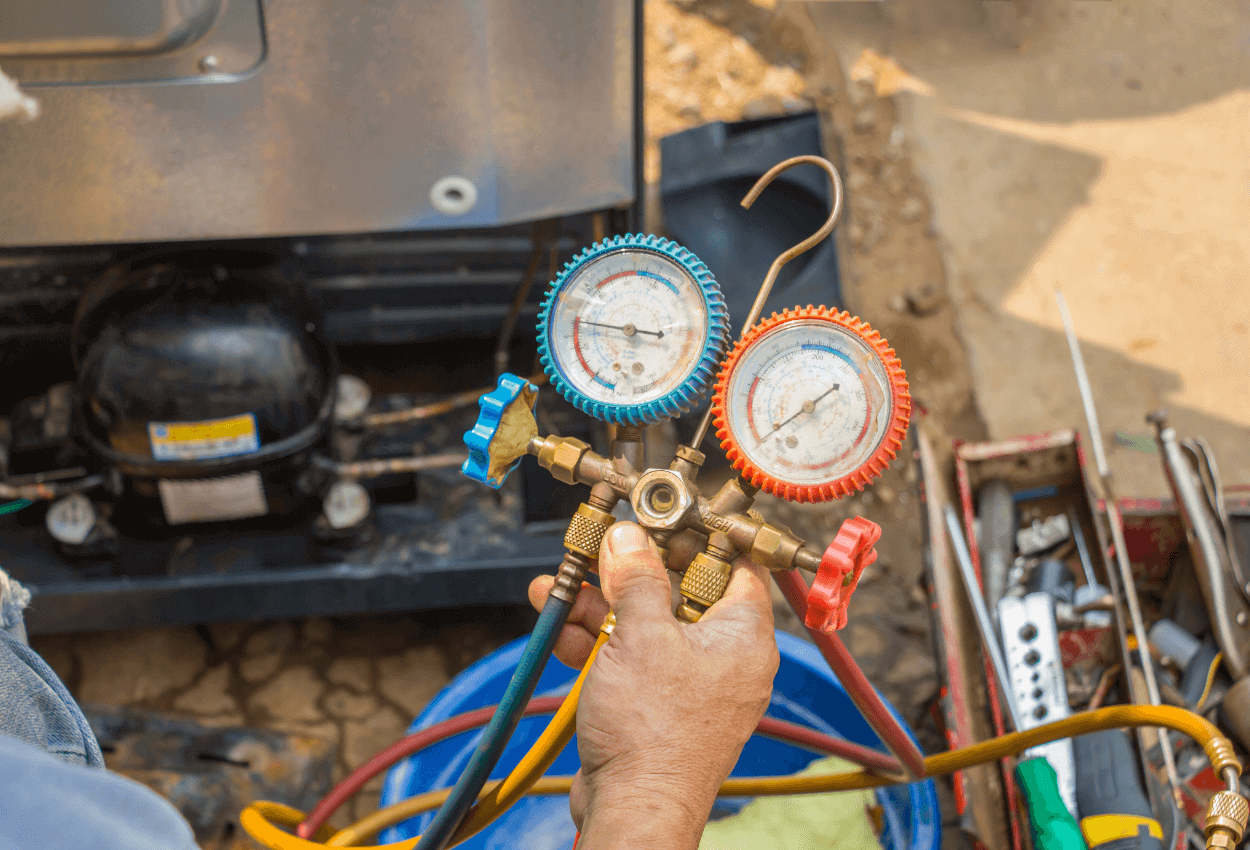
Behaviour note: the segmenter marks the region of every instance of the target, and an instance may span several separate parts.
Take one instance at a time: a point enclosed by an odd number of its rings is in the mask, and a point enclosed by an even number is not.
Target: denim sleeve
[[[0,850],[80,850],[86,846],[98,850],[197,850],[191,829],[170,803],[143,785],[108,771],[68,764],[11,737],[0,735]]]
[[[40,656],[26,645],[21,613],[30,598],[29,592],[0,569],[0,735],[11,736],[52,754],[67,762],[94,767],[104,767],[99,745],[86,719],[75,701],[59,678]]]

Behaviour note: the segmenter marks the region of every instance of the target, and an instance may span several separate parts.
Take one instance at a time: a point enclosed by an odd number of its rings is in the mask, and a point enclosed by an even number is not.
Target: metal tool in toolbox
[[[1012,640],[1005,637],[1001,648],[955,510],[947,505],[944,516],[956,559],[981,637],[1014,728],[1019,732],[1067,716],[1067,703],[1053,620],[1053,603],[1028,606],[1021,600],[1004,597],[999,603],[999,626],[1016,630]],[[1028,749],[1015,770],[1029,808],[1035,843],[1042,850],[1060,850],[1083,847],[1076,821],[1075,776],[1070,739],[1060,739]],[[1045,613],[1051,615],[1049,631],[1045,631]],[[1051,599],[1047,593],[1037,593],[1030,596]],[[1030,612],[1029,607],[1042,609]]]
[[[1092,560],[1088,545],[1078,517],[1074,508],[1070,507],[1067,515],[1073,539],[1085,580],[1085,584],[1075,589],[1072,602],[1075,610],[1084,614],[1087,624],[1094,628],[1111,627],[1112,617],[1110,611],[1093,609],[1082,611],[1086,607],[1100,603],[1107,597],[1110,591],[1099,583],[1095,574]]]
[[[1245,581],[1223,500],[1218,469],[1208,448],[1199,440],[1181,440],[1170,426],[1165,412],[1159,411],[1147,417],[1156,429],[1161,458],[1168,481],[1174,493],[1194,564],[1195,572],[1210,619],[1214,636],[1223,654],[1223,664],[1234,680],[1223,700],[1223,712],[1233,732],[1245,747],[1250,744],[1250,585]]]
[[[1004,596],[997,605],[1008,679],[1003,685],[1009,701],[1015,706],[1014,715],[1022,725],[1017,729],[1029,729],[1070,715],[1055,619],[1055,599],[1047,592],[1035,592],[1022,597]],[[1063,800],[1072,816],[1077,816],[1076,789],[1076,773],[1071,739],[1061,739],[1029,749],[1024,757],[1037,756],[1045,757],[1056,773],[1058,786]]]
[[[1063,431],[991,444],[965,444],[957,449],[957,470],[966,511],[974,506],[993,509],[992,499],[973,497],[988,488],[1015,503],[1015,512],[1000,506],[999,513],[1010,520],[1000,534],[986,535],[986,522],[982,521],[981,553],[983,570],[988,562],[984,548],[996,539],[1011,540],[1017,513],[1026,519],[1014,536],[1016,549],[1029,555],[1014,559],[1033,561],[1032,579],[1006,583],[1008,597],[987,602],[1024,607],[1027,600],[1036,599],[1048,612],[1034,614],[1024,626],[1034,625],[1035,619],[1068,630],[1055,653],[1058,660],[1070,652],[1085,662],[1101,657],[1103,665],[1114,665],[1116,657],[1097,618],[1114,602],[1098,582],[1092,553],[1085,543],[1088,526],[1079,506],[1089,498],[1080,466],[1077,434]],[[1021,762],[1010,774],[1014,788],[1024,797],[1026,814],[1037,847],[1104,846],[1117,835],[1134,834],[1143,823],[1152,842],[1163,831],[1154,815],[1134,752],[1116,764],[1111,774],[1069,739],[1066,756],[1057,756],[1061,771],[1067,765],[1069,793],[1061,792],[1062,778],[1047,760],[1045,768],[1036,760]],[[1068,691],[1061,678],[1050,688],[1039,688],[1043,674],[1033,683],[1031,670],[1025,680],[1034,686],[1025,692],[1005,659],[1008,683],[999,689],[1018,698],[1010,702],[1022,725],[1035,724],[1026,714],[1040,702],[1068,714]],[[1091,604],[1072,606],[1074,578],[1078,590],[1089,585]],[[1018,628],[1013,636],[1004,627],[1003,644],[1023,645]],[[1081,827],[1087,826],[1088,845],[1075,820],[1066,822],[1073,812],[1080,815]],[[1011,543],[1004,543],[999,563],[1010,563]],[[1043,651],[1038,654],[1020,667],[1043,666]],[[1079,561],[1077,577],[1068,570],[1065,562]],[[1015,615],[999,612],[1005,626]],[[973,567],[969,563],[970,582],[976,585]],[[1033,589],[1034,593],[1022,593],[1021,584]],[[1053,668],[1062,675],[1062,659]],[[1029,628],[1023,634],[1038,640]],[[1084,824],[1091,815],[1101,820]],[[1055,620],[1054,612],[1068,611]],[[1106,816],[1119,813],[1119,820]]]
[[[1154,663],[1147,646],[1146,631],[1141,605],[1127,552],[1122,523],[1111,482],[1111,472],[1106,456],[1091,389],[1083,358],[1066,301],[1057,289],[1055,293],[1071,355],[1093,448],[1101,493],[1104,499],[1120,578],[1134,636],[1137,641],[1137,656],[1144,680],[1146,695],[1150,704],[1157,706],[1162,704]],[[1164,764],[1175,803],[1180,806],[1179,781],[1169,734],[1161,728],[1159,734]],[[1130,693],[1134,690],[1130,683]]]

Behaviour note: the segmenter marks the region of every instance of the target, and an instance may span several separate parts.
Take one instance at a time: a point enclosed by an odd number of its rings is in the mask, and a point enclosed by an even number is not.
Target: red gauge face
[[[811,307],[783,312],[757,325],[733,350],[718,381],[713,402],[718,435],[734,467],[763,490],[793,501],[827,501],[857,490],[884,470],[901,446],[912,408],[902,367],[886,341],[862,321],[847,314]]]

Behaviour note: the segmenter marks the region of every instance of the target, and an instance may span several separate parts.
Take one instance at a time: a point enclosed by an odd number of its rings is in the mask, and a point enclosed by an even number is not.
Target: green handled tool
[[[1015,775],[1025,800],[1027,814],[1036,850],[1089,850],[1079,825],[1067,808],[1060,793],[1055,770],[1043,756],[1020,760],[1015,769]]]

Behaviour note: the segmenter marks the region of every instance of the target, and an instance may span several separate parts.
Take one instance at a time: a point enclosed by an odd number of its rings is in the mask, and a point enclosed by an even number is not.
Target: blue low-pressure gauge
[[[695,404],[711,383],[728,338],[728,315],[719,288],[709,270],[694,254],[674,242],[655,236],[625,235],[594,244],[572,260],[551,287],[542,310],[538,333],[541,361],[553,387],[578,408],[595,418],[616,424],[643,425],[678,416]]]

